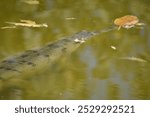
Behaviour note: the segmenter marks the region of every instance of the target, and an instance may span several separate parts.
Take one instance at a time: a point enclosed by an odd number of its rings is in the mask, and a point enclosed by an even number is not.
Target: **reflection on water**
[[[32,74],[31,76],[24,73],[20,76],[3,81],[0,80],[0,99],[150,99],[150,85],[149,87],[150,79],[150,34],[149,21],[150,17],[148,14],[150,1],[132,1],[128,0],[119,2],[110,0],[107,1],[103,0],[99,1],[99,0],[90,1],[86,0],[79,1],[75,0],[63,0],[65,1],[57,0],[38,0],[39,4],[34,5],[26,4],[21,1],[13,1],[5,0],[0,3],[0,16],[1,18],[0,27],[6,26],[5,22],[16,22],[22,19],[28,19],[42,24],[43,22],[48,24],[48,28],[37,28],[21,27],[13,29],[1,29],[0,32],[1,37],[0,42],[0,60],[11,56],[32,48],[38,48],[48,43],[83,30],[88,30],[93,31],[103,29],[113,25],[113,20],[117,17],[129,14],[136,15],[142,22],[146,24],[143,29],[136,28],[128,29],[130,30],[123,29],[111,31],[97,36],[85,43],[73,53],[65,55],[54,62],[47,68]],[[133,57],[147,61],[145,62],[138,60],[132,60],[128,57]],[[113,9],[115,5],[117,9]]]

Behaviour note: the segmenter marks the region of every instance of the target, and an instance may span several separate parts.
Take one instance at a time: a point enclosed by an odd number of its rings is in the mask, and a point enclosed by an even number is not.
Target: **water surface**
[[[146,0],[141,1],[119,0],[121,1],[107,0],[80,0],[82,1],[74,0],[39,0],[39,4],[29,4],[24,2],[24,0],[6,0],[0,2],[0,27],[9,26],[4,22],[18,22],[22,19],[31,20],[41,23],[47,23],[48,28],[39,28],[19,27],[12,29],[0,29],[0,60],[14,56],[27,50],[35,48],[39,48],[50,42],[54,41],[73,34],[82,30],[94,31],[106,28],[112,25],[115,18],[129,14],[137,16],[140,20],[142,22],[146,24],[143,28],[136,27],[131,29],[125,29],[109,31],[93,38],[79,47],[77,50],[72,53],[63,56],[50,65],[48,69],[44,69],[31,75],[28,75],[24,73],[20,76],[9,80],[0,82],[0,99],[150,99],[150,27],[149,29],[150,22],[149,7],[150,1]],[[132,57],[139,58],[135,60],[129,59]]]

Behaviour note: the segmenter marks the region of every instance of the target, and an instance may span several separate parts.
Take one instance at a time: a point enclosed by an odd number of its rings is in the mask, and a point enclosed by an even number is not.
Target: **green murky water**
[[[9,26],[4,22],[18,22],[23,19],[36,21],[38,23],[47,23],[48,28],[37,28],[21,27],[4,29],[0,29],[0,60],[10,57],[29,49],[41,47],[48,43],[83,30],[93,31],[103,29],[113,25],[113,20],[118,17],[129,14],[135,15],[141,20],[139,21],[147,24],[142,28],[122,29],[118,31],[116,30],[105,33],[95,37],[79,47],[76,51],[68,55],[61,57],[53,63],[52,63],[48,69],[44,69],[31,75],[27,75],[24,73],[20,76],[9,80],[0,82],[0,99],[150,99],[150,27],[150,22],[149,8],[150,0],[137,1],[123,0],[118,1],[110,0],[80,0],[39,0],[39,4],[33,4],[25,3],[24,0],[4,0],[0,2],[0,27]],[[128,59],[132,57],[137,59]]]

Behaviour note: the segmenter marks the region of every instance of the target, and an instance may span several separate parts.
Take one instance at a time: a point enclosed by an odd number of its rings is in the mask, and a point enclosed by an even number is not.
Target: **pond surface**
[[[2,0],[0,4],[0,60],[11,57],[30,49],[43,47],[46,44],[71,35],[82,30],[94,31],[104,29],[113,25],[114,19],[128,14],[137,16],[141,22],[145,23],[145,26],[128,29],[124,29],[109,31],[107,33],[103,33],[95,37],[83,44],[74,52],[61,57],[52,63],[48,69],[44,69],[31,75],[24,73],[18,77],[12,78],[5,81],[0,81],[0,99],[150,99],[150,24],[150,15],[148,14],[150,11],[149,7],[150,1],[148,0],[137,1],[125,0],[116,1],[112,0],[70,0],[39,0],[39,2],[27,2],[27,0]],[[9,27],[10,25],[4,22],[20,22],[20,20],[31,20],[41,24],[45,23],[49,26],[36,28],[28,27]],[[7,28],[1,28],[7,26]]]

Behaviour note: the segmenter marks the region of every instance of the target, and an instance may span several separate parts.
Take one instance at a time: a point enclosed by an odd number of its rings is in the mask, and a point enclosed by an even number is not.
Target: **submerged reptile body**
[[[22,73],[26,72],[30,72],[36,70],[40,68],[41,69],[46,65],[50,63],[54,60],[61,56],[62,54],[70,52],[68,53],[70,53],[73,51],[83,43],[81,42],[83,42],[100,33],[93,32],[89,32],[84,30],[85,31],[82,31],[73,35],[74,36],[67,37],[63,39],[57,41],[53,43],[47,45],[39,49],[29,50],[28,50],[21,54],[11,58],[4,60],[1,62],[0,63],[0,79],[8,79],[19,75]]]
[[[102,33],[108,32],[116,29],[116,27],[109,27],[102,30],[97,31],[93,32],[91,30],[91,32],[84,30],[80,32],[73,34],[73,35],[46,45],[44,47],[37,49],[32,50],[28,50],[21,54],[11,58],[7,59],[4,60],[0,62],[0,80],[5,80],[11,78],[13,78],[17,76],[22,75],[22,73],[27,73],[37,71],[37,72],[42,69],[45,69],[47,65],[51,64],[51,63],[65,53],[70,53],[77,49],[83,42],[85,42],[93,37]]]

